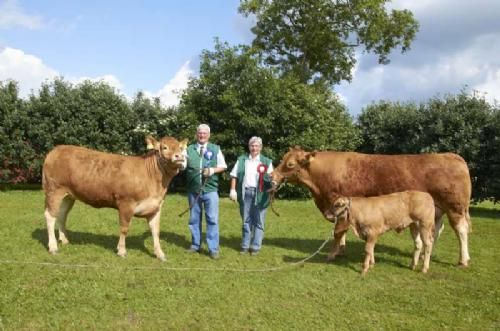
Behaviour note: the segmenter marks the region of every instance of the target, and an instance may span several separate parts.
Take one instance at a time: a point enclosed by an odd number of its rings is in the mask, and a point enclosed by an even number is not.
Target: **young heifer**
[[[161,249],[159,240],[161,208],[171,179],[177,174],[182,166],[184,159],[183,153],[187,144],[187,140],[180,142],[171,137],[164,137],[158,141],[151,137],[146,137],[148,148],[153,150],[144,156],[128,156],[106,153],[75,146],[61,145],[54,148],[46,157],[43,168],[43,187],[45,194],[45,217],[47,223],[49,252],[53,254],[58,250],[55,234],[55,223],[59,225],[59,240],[64,244],[68,243],[65,223],[68,214],[76,199],[96,208],[107,207],[117,209],[119,213],[120,235],[117,248],[119,256],[125,257],[126,253],[125,239],[133,216],[147,218],[153,236],[154,252],[158,259],[165,260],[165,255]]]
[[[334,242],[327,260],[333,260],[339,251],[341,239],[350,226],[355,234],[366,242],[365,249],[365,258],[362,272],[363,276],[375,262],[374,255],[374,247],[377,240],[380,235],[390,230],[395,230],[399,233],[409,225],[415,244],[415,248],[412,262],[410,266],[413,270],[417,266],[423,243],[424,249],[424,263],[422,272],[426,273],[429,267],[430,256],[432,250],[435,212],[434,201],[430,194],[418,191],[406,191],[391,194],[365,198],[358,197],[351,198],[340,196],[335,193],[330,194],[331,207],[323,214],[327,219],[337,222],[335,229]]]

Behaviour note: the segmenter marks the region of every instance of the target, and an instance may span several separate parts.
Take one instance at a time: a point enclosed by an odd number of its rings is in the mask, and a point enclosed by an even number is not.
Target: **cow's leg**
[[[148,223],[152,234],[154,247],[154,252],[157,258],[161,260],[161,261],[165,261],[166,260],[165,255],[160,246],[159,233],[160,235],[160,221],[161,207],[153,216],[149,217],[148,218]]]
[[[327,257],[327,262],[330,262],[334,260],[339,254],[341,247],[342,239],[343,237],[345,241],[345,238],[347,231],[344,231],[340,232],[336,232],[334,235],[334,240],[331,246],[331,248],[330,252]]]
[[[444,228],[444,223],[442,217],[444,213],[441,209],[436,206],[435,209],[435,225],[434,236],[434,240],[437,241],[437,240],[441,234]]]
[[[46,199],[45,203],[46,207],[44,214],[46,220],[48,236],[48,248],[50,253],[54,254],[58,251],[57,242],[55,234],[55,226],[57,218],[59,214],[61,204],[63,199],[66,194],[65,192],[51,191],[53,192],[46,192]]]
[[[413,259],[410,265],[410,269],[414,270],[418,264],[422,248],[422,241],[421,239],[418,225],[416,223],[412,223],[411,225],[410,223],[410,232],[414,242],[414,250]]]
[[[75,202],[75,200],[69,196],[66,196],[62,201],[60,206],[59,211],[57,218],[57,222],[59,229],[59,241],[63,244],[68,244],[69,242],[67,238],[66,225],[67,216],[70,211],[72,208]]]
[[[420,237],[422,238],[424,247],[424,261],[423,265],[422,272],[425,273],[427,272],[429,268],[430,258],[432,250],[433,242],[433,228],[431,227],[425,226],[421,226],[420,231]]]
[[[120,207],[119,211],[120,233],[119,240],[117,247],[117,254],[122,257],[126,257],[126,237],[128,233],[131,220],[133,215],[133,211],[129,208],[125,207]]]
[[[371,265],[371,262],[374,261],[374,249],[376,241],[377,240],[373,236],[369,236],[367,239],[365,246],[365,258],[361,275],[364,276],[368,271]]]
[[[468,234],[470,229],[469,226],[469,221],[467,218],[468,215],[466,211],[462,213],[457,213],[449,210],[448,215],[449,221],[451,226],[454,230],[457,236],[459,241],[460,251],[460,255],[458,265],[461,266],[468,266],[470,259],[468,248]]]

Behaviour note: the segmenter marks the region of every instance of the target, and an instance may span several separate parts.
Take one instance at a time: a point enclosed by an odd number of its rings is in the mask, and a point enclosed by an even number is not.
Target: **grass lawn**
[[[327,248],[302,265],[291,265],[315,252],[329,235],[332,226],[324,220],[312,201],[276,201],[275,206],[282,216],[278,217],[269,210],[263,249],[257,257],[239,255],[240,223],[237,205],[226,198],[221,198],[220,223],[221,258],[215,262],[209,258],[205,246],[202,254],[189,255],[184,252],[191,242],[186,216],[177,217],[188,205],[183,195],[168,195],[162,211],[161,243],[168,260],[163,263],[153,257],[151,233],[143,219],[134,219],[127,241],[128,257],[120,258],[115,253],[118,237],[117,211],[110,209],[93,209],[77,201],[68,219],[70,245],[62,246],[56,256],[48,254],[45,222],[43,218],[44,198],[40,190],[0,190],[0,330],[80,330],[84,329],[113,330],[131,329],[176,330],[467,330],[500,330],[500,206],[484,202],[471,210],[473,230],[470,236],[469,247],[472,261],[470,268],[458,268],[458,241],[447,223],[445,229],[434,250],[428,275],[408,269],[413,245],[408,230],[401,234],[389,233],[382,236],[375,249],[376,265],[364,278],[360,277],[364,243],[349,233],[346,255],[333,263],[325,263]],[[276,267],[284,267],[277,271],[264,271]]]

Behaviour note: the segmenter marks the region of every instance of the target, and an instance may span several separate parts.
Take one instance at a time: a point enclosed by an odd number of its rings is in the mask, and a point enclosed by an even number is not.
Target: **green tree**
[[[264,56],[267,64],[279,67],[283,72],[296,74],[303,83],[313,79],[322,79],[331,84],[336,84],[343,80],[351,81],[353,68],[356,62],[355,53],[358,49],[378,55],[379,64],[389,64],[389,53],[400,46],[402,53],[407,51],[419,27],[411,12],[407,10],[386,10],[387,0],[347,0],[343,1],[325,0],[242,0],[238,11],[247,16],[253,14],[256,18],[256,25],[251,29],[255,36],[252,47]]]
[[[31,147],[26,137],[25,131],[29,120],[26,113],[26,104],[19,96],[18,84],[13,81],[7,81],[5,82],[0,82],[0,182],[19,183],[28,181],[34,174],[36,170],[32,167],[32,160],[37,156]]]
[[[476,159],[477,167],[475,174],[474,182],[476,183],[474,195],[479,199],[491,199],[496,202],[500,201],[500,115],[500,109],[497,105],[493,110],[491,118],[485,126],[482,132],[480,142],[480,152]]]
[[[367,106],[357,120],[363,142],[360,147],[362,151],[372,153],[396,154],[403,153],[445,152],[453,152],[462,156],[466,161],[470,170],[473,187],[473,197],[478,200],[486,198],[488,190],[488,172],[494,169],[494,156],[491,149],[495,143],[498,132],[493,116],[493,108],[483,97],[463,91],[457,95],[448,95],[444,98],[436,97],[418,105],[411,103],[404,104],[387,102]]]
[[[30,120],[26,130],[26,139],[38,157],[32,162],[38,174],[33,180],[40,181],[40,170],[46,153],[58,144],[72,144],[110,152],[131,153],[131,137],[130,133],[135,127],[136,119],[124,97],[116,93],[114,89],[104,82],[96,82],[86,81],[76,86],[61,79],[57,79],[52,82],[43,84],[37,95],[31,95],[26,112]]]
[[[357,132],[347,111],[328,86],[321,84],[310,85],[304,84],[290,76],[279,79],[274,69],[259,65],[258,60],[246,46],[230,47],[226,44],[216,43],[214,51],[203,51],[199,78],[192,79],[182,98],[180,109],[180,118],[190,118],[192,126],[188,128],[190,135],[195,134],[195,128],[198,123],[208,123],[213,131],[211,140],[222,145],[229,166],[235,163],[237,156],[246,151],[248,139],[255,135],[262,137],[264,144],[264,152],[277,162],[290,146],[299,145],[305,148],[322,150],[329,149],[346,150],[356,148],[358,141]]]
[[[138,92],[135,97],[130,106],[135,118],[136,118],[135,127],[131,133],[130,131],[132,150],[134,154],[140,154],[144,153],[146,147],[144,142],[147,135],[152,135],[156,137],[171,136],[176,136],[179,132],[177,121],[178,112],[173,108],[166,108],[161,105],[159,97],[151,99],[144,96],[143,92]]]

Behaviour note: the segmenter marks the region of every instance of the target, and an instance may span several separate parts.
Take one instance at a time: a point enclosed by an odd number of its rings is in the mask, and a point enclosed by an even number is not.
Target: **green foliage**
[[[453,152],[462,156],[469,165],[473,186],[473,197],[479,200],[487,198],[499,199],[500,191],[488,188],[490,181],[488,172],[495,169],[495,153],[491,153],[500,136],[500,132],[495,122],[493,114],[498,112],[480,96],[463,91],[457,95],[449,95],[444,98],[434,98],[425,103],[418,105],[411,103],[404,104],[387,102],[382,102],[368,106],[363,111],[358,120],[363,142],[359,150],[370,153],[398,154],[403,153]]]
[[[356,62],[355,51],[363,46],[362,51],[378,54],[379,63],[386,64],[390,61],[388,57],[393,49],[400,47],[402,52],[407,51],[419,27],[411,12],[407,10],[393,10],[389,12],[386,8],[387,0],[340,1],[320,0],[242,0],[239,8],[240,12],[247,16],[251,14],[255,15],[257,22],[251,31],[256,35],[252,45],[256,51],[263,54],[267,64],[279,67],[282,72],[293,73],[299,77],[302,82],[321,79],[331,84],[336,84],[343,80],[351,81],[353,68]]]
[[[237,156],[247,151],[248,139],[253,136],[260,136],[264,143],[263,153],[277,161],[291,146],[300,145],[305,148],[322,150],[331,149],[343,150],[356,148],[358,142],[357,133],[346,109],[327,86],[320,84],[310,85],[304,84],[289,76],[278,78],[274,70],[260,65],[257,58],[245,46],[233,47],[217,42],[214,51],[204,51],[200,68],[200,77],[192,80],[183,96],[180,108],[180,118],[190,116],[193,121],[192,134],[197,123],[206,123],[210,125],[212,132],[211,140],[221,145],[230,166],[236,161]]]
[[[30,120],[26,113],[27,104],[19,98],[18,94],[19,90],[16,82],[8,81],[4,83],[0,81],[0,182],[22,183],[36,175],[36,168],[33,162],[36,158],[35,151],[31,148],[30,143],[26,135],[26,130],[30,122]]]
[[[43,194],[39,191],[0,191],[0,223],[3,229],[0,250],[0,330],[325,330],[472,330],[497,330],[500,317],[500,298],[498,253],[500,249],[500,207],[484,203],[471,209],[474,230],[469,237],[472,262],[470,268],[457,268],[458,242],[450,227],[446,227],[433,251],[428,274],[424,275],[409,269],[413,243],[408,232],[398,234],[390,232],[382,236],[375,247],[376,265],[363,279],[360,274],[365,244],[348,232],[346,256],[331,263],[325,263],[328,246],[302,265],[291,265],[312,255],[329,236],[331,224],[325,221],[312,201],[295,201],[277,200],[275,206],[281,218],[268,211],[263,248],[258,256],[240,255],[241,223],[237,204],[222,197],[220,203],[220,230],[221,258],[216,261],[210,259],[205,245],[201,254],[185,254],[191,240],[187,223],[187,215],[182,218],[177,217],[187,206],[186,196],[168,194],[162,210],[160,240],[168,261],[162,264],[153,256],[153,243],[147,223],[140,219],[134,219],[127,238],[128,257],[122,259],[116,255],[119,228],[117,211],[110,209],[94,209],[77,202],[69,215],[67,224],[69,244],[61,246],[59,254],[51,255],[47,252],[47,233],[43,213]]]
[[[159,97],[152,99],[145,97],[143,93],[139,91],[130,106],[132,112],[136,118],[135,127],[132,132],[127,132],[131,137],[131,148],[134,154],[142,154],[145,150],[145,138],[147,135],[151,135],[155,137],[172,136],[177,136],[178,132],[177,127],[177,111],[173,108],[165,109],[160,103]]]

